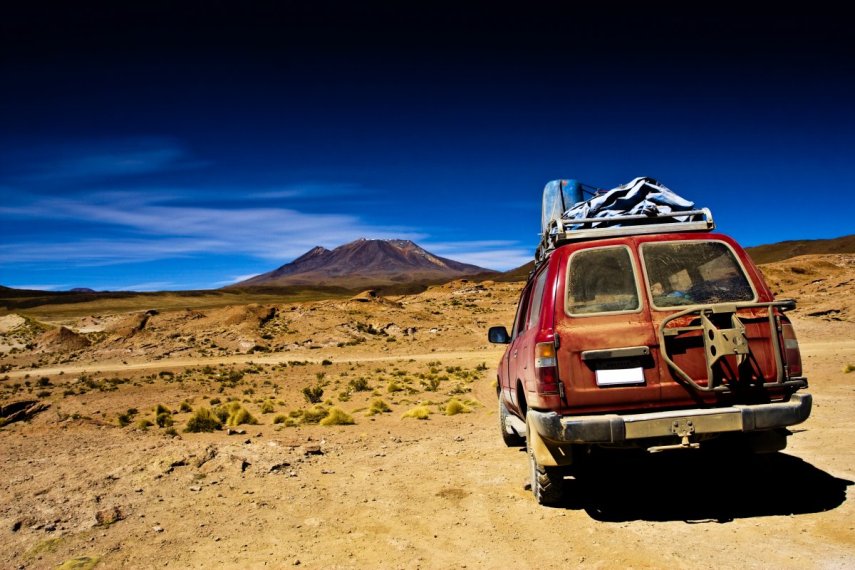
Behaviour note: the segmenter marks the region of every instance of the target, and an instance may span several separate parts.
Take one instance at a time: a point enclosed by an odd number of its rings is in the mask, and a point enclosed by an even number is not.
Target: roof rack
[[[707,207],[696,210],[682,211],[650,216],[646,215],[634,215],[573,219],[554,219],[544,233],[535,253],[536,266],[542,263],[554,249],[567,243],[596,239],[646,234],[712,231],[715,227],[711,212]],[[674,218],[683,218],[682,222]]]

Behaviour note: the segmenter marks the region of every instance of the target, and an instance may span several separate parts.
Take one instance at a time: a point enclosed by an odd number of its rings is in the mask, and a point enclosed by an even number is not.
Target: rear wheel
[[[505,444],[509,447],[522,447],[525,443],[525,439],[507,426],[507,419],[511,415],[499,394],[498,404],[499,408],[499,420],[502,437]]]
[[[559,467],[548,467],[538,464],[531,445],[531,435],[526,439],[527,445],[527,450],[530,466],[530,480],[532,493],[539,504],[547,506],[559,504],[563,498],[564,490],[564,470]]]

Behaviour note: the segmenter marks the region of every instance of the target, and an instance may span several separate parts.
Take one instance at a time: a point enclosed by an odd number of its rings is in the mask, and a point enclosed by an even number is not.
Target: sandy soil
[[[385,305],[326,302],[279,308],[277,317],[259,324],[259,309],[156,315],[140,330],[137,315],[127,321],[101,318],[116,330],[82,332],[93,344],[67,352],[40,344],[43,332],[32,331],[32,350],[7,355],[0,392],[3,402],[41,395],[52,407],[31,420],[0,428],[0,452],[4,467],[0,490],[0,568],[51,568],[74,559],[82,567],[176,567],[441,568],[636,567],[855,568],[855,505],[846,499],[855,476],[855,397],[855,373],[844,372],[855,360],[855,324],[823,315],[798,318],[796,325],[816,407],[809,421],[795,429],[787,451],[744,461],[680,452],[603,460],[593,477],[574,482],[566,503],[557,508],[539,507],[526,489],[527,463],[520,449],[504,447],[498,432],[493,381],[500,352],[483,341],[487,324],[510,324],[518,285],[489,285],[480,293],[464,282]],[[230,398],[238,399],[261,423],[210,433],[181,433],[192,412],[180,410],[183,401],[192,409]],[[308,407],[301,390],[308,386],[324,387],[324,400],[351,413],[356,425],[283,427],[272,418]],[[158,403],[173,411],[177,437],[158,427],[135,427]],[[242,353],[241,339],[272,344],[272,352]],[[401,416],[419,404],[433,412],[425,421]],[[393,411],[368,417],[367,406],[382,398]],[[117,417],[132,406],[139,410],[128,427],[120,427]],[[450,416],[443,413],[452,398],[471,411]],[[276,411],[262,414],[262,403],[270,401]],[[368,382],[365,390],[353,390],[360,377]],[[337,323],[353,321],[352,334]],[[228,351],[212,350],[207,338]],[[193,350],[175,351],[183,342]]]

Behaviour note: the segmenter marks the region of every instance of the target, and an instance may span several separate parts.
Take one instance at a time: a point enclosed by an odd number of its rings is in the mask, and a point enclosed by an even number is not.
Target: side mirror
[[[504,326],[494,326],[489,329],[488,334],[488,339],[490,343],[499,344],[510,344],[510,337],[507,330]]]

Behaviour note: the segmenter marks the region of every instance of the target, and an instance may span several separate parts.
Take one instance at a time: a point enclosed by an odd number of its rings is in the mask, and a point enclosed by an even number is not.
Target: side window
[[[634,270],[629,251],[626,247],[618,246],[577,251],[570,259],[567,295],[567,307],[570,314],[579,315],[612,312],[634,311],[640,309],[640,304]]]
[[[532,287],[529,284],[526,288],[520,298],[517,312],[512,332],[511,334],[512,338],[516,338],[524,329],[526,321],[525,317],[528,311],[529,303],[531,296]]]
[[[530,329],[538,325],[546,280],[547,272],[545,268],[537,277],[534,283],[532,295],[531,306],[527,323],[526,329]]]

